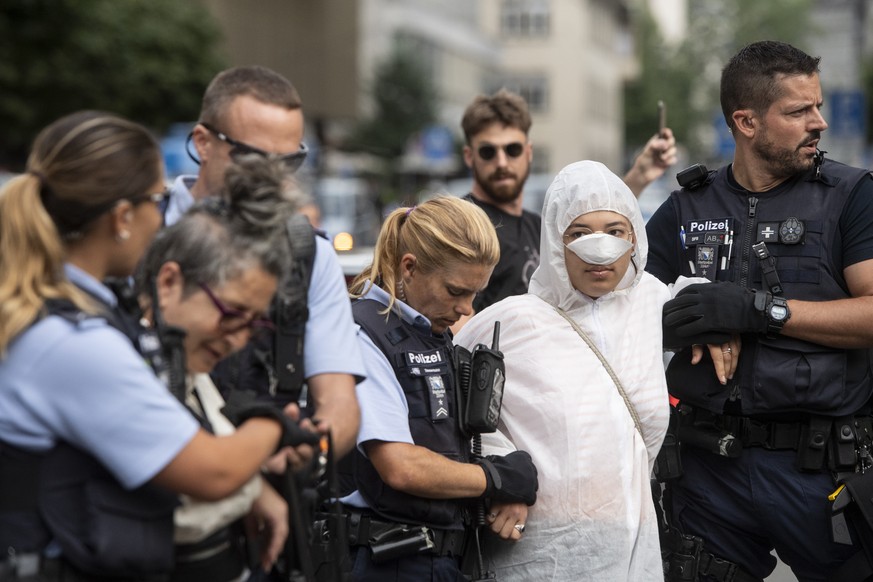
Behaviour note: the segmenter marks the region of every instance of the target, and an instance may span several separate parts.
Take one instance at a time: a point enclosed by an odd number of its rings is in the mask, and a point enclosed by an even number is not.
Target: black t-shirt
[[[500,259],[493,272],[487,288],[476,296],[473,306],[477,312],[507,297],[526,293],[532,275],[539,264],[539,251],[541,227],[540,215],[524,210],[521,216],[509,215],[492,205],[474,198],[470,193],[464,198],[474,203],[484,210],[495,226],[500,245]]]
[[[857,184],[846,202],[839,220],[839,244],[833,245],[833,264],[845,268],[856,263],[873,258],[873,231],[870,227],[873,222],[873,179],[868,175]],[[681,252],[678,234],[679,226],[672,197],[669,197],[658,209],[649,220],[646,226],[649,248],[646,270],[665,283],[673,283],[682,272],[684,256]],[[789,180],[769,192],[774,193],[779,189],[790,189],[794,182]],[[730,183],[739,188],[731,173],[728,177]]]

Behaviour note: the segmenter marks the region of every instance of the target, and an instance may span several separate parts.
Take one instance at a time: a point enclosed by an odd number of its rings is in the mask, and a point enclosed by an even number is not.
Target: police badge
[[[698,245],[696,248],[696,264],[697,270],[700,275],[714,281],[715,275],[715,270],[713,267],[717,259],[717,246]]]

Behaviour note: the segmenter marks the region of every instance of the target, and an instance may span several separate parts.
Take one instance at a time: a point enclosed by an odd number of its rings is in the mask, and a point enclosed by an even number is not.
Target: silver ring
[[[523,533],[525,529],[525,525],[523,524],[517,524],[513,527],[520,533]]]
[[[733,348],[729,347],[723,350],[722,349],[722,353],[732,353],[732,349]]]
[[[498,516],[497,515],[496,513],[489,513],[488,516],[489,518],[494,519]]]

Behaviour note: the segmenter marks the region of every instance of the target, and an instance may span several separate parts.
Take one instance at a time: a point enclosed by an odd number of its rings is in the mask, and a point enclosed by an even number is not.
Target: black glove
[[[525,451],[516,451],[504,456],[491,455],[475,461],[483,468],[486,478],[486,489],[481,497],[511,503],[523,502],[529,506],[535,504],[538,487],[537,471],[529,454]]]
[[[771,298],[769,293],[762,291],[755,291],[725,282],[706,283],[690,285],[665,304],[663,310],[664,337],[695,338],[717,337],[712,332],[731,333],[742,333],[746,332],[767,333],[768,318],[765,314],[765,309]],[[713,343],[696,339],[693,343]]]
[[[238,427],[248,419],[257,417],[274,419],[282,426],[282,436],[276,450],[288,446],[293,447],[302,444],[316,445],[320,441],[321,435],[301,428],[298,423],[284,414],[280,408],[254,399],[254,392],[234,391],[220,412],[233,424]]]
[[[675,327],[668,327],[663,324],[663,348],[666,350],[676,350],[694,345],[721,344],[728,343],[731,339],[731,334],[724,332],[709,332],[687,336],[682,336],[678,334]]]

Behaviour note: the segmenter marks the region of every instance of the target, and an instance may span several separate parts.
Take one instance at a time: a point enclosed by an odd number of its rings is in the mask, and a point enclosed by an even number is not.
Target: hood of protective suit
[[[580,161],[567,166],[560,171],[548,189],[544,200],[540,249],[540,265],[534,273],[529,286],[529,292],[535,294],[552,304],[566,310],[572,309],[582,303],[595,301],[573,288],[566,267],[563,234],[574,219],[581,215],[595,211],[611,211],[622,215],[630,221],[634,234],[634,255],[624,277],[614,291],[601,297],[596,301],[606,301],[618,294],[622,294],[637,285],[642,276],[646,262],[648,247],[644,221],[636,198],[626,184],[601,163],[592,161]]]

